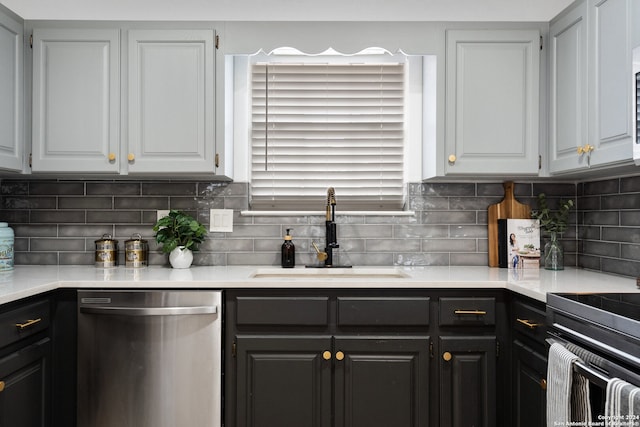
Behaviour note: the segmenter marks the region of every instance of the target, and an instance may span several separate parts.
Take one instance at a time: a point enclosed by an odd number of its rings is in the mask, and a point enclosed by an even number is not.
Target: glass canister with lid
[[[9,226],[7,222],[0,222],[0,271],[13,270],[14,266],[14,233],[13,229]]]

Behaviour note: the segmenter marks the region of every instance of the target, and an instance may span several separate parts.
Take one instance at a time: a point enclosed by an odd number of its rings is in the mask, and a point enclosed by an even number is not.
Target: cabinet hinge
[[[431,359],[435,358],[434,357],[434,350],[433,341],[431,340],[429,340],[429,354]]]
[[[32,153],[29,154],[29,159],[28,164],[29,162],[29,167],[32,168]]]
[[[215,48],[218,49],[219,49],[219,35],[216,35],[215,38]]]
[[[541,170],[542,168],[542,157],[540,154],[539,156],[538,169]]]
[[[496,341],[496,357],[497,359],[500,355],[500,345],[499,341]]]
[[[540,36],[540,50],[543,50],[543,38],[544,37]]]
[[[215,155],[215,167],[218,168],[219,166],[219,155],[217,152]]]
[[[31,48],[33,48],[33,34],[31,34],[29,38],[30,49]]]
[[[236,358],[237,354],[237,345],[235,341],[232,344],[231,353],[232,351],[232,357],[235,358]]]

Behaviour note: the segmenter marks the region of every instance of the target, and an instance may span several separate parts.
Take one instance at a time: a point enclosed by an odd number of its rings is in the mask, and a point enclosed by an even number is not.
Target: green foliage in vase
[[[540,193],[538,196],[538,203],[539,209],[532,211],[531,216],[535,219],[539,219],[541,227],[551,233],[561,233],[565,231],[568,225],[569,212],[574,205],[574,201],[570,199],[565,201],[561,200],[560,201],[558,210],[551,210],[548,205],[545,193]]]
[[[158,220],[153,229],[156,233],[155,237],[157,242],[162,245],[162,252],[169,253],[177,247],[182,246],[193,251],[198,251],[198,243],[202,243],[207,233],[206,227],[190,216],[179,210],[171,210],[168,215]]]

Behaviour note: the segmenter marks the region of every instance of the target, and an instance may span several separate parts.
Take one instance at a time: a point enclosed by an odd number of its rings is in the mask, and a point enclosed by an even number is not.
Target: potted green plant
[[[207,228],[189,215],[179,210],[171,210],[168,215],[158,220],[152,229],[156,232],[155,238],[157,242],[162,245],[162,251],[169,254],[169,261],[173,268],[188,268],[191,264],[193,260],[193,256],[192,251],[197,251],[199,248],[199,244],[203,242],[207,232]]]
[[[560,270],[564,269],[563,256],[563,249],[558,239],[558,235],[564,232],[568,228],[569,213],[574,204],[573,200],[561,200],[557,210],[551,210],[548,205],[545,192],[538,195],[538,203],[539,209],[531,212],[531,217],[540,221],[540,227],[547,231],[550,237],[550,241],[545,244],[544,251],[544,261],[545,269],[554,270]]]

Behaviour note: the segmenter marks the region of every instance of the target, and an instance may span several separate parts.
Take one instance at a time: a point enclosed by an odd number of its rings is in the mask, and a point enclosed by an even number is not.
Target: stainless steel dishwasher
[[[221,324],[222,320],[221,291],[78,291],[78,427],[174,427],[179,426],[202,427],[219,427],[221,423]]]

